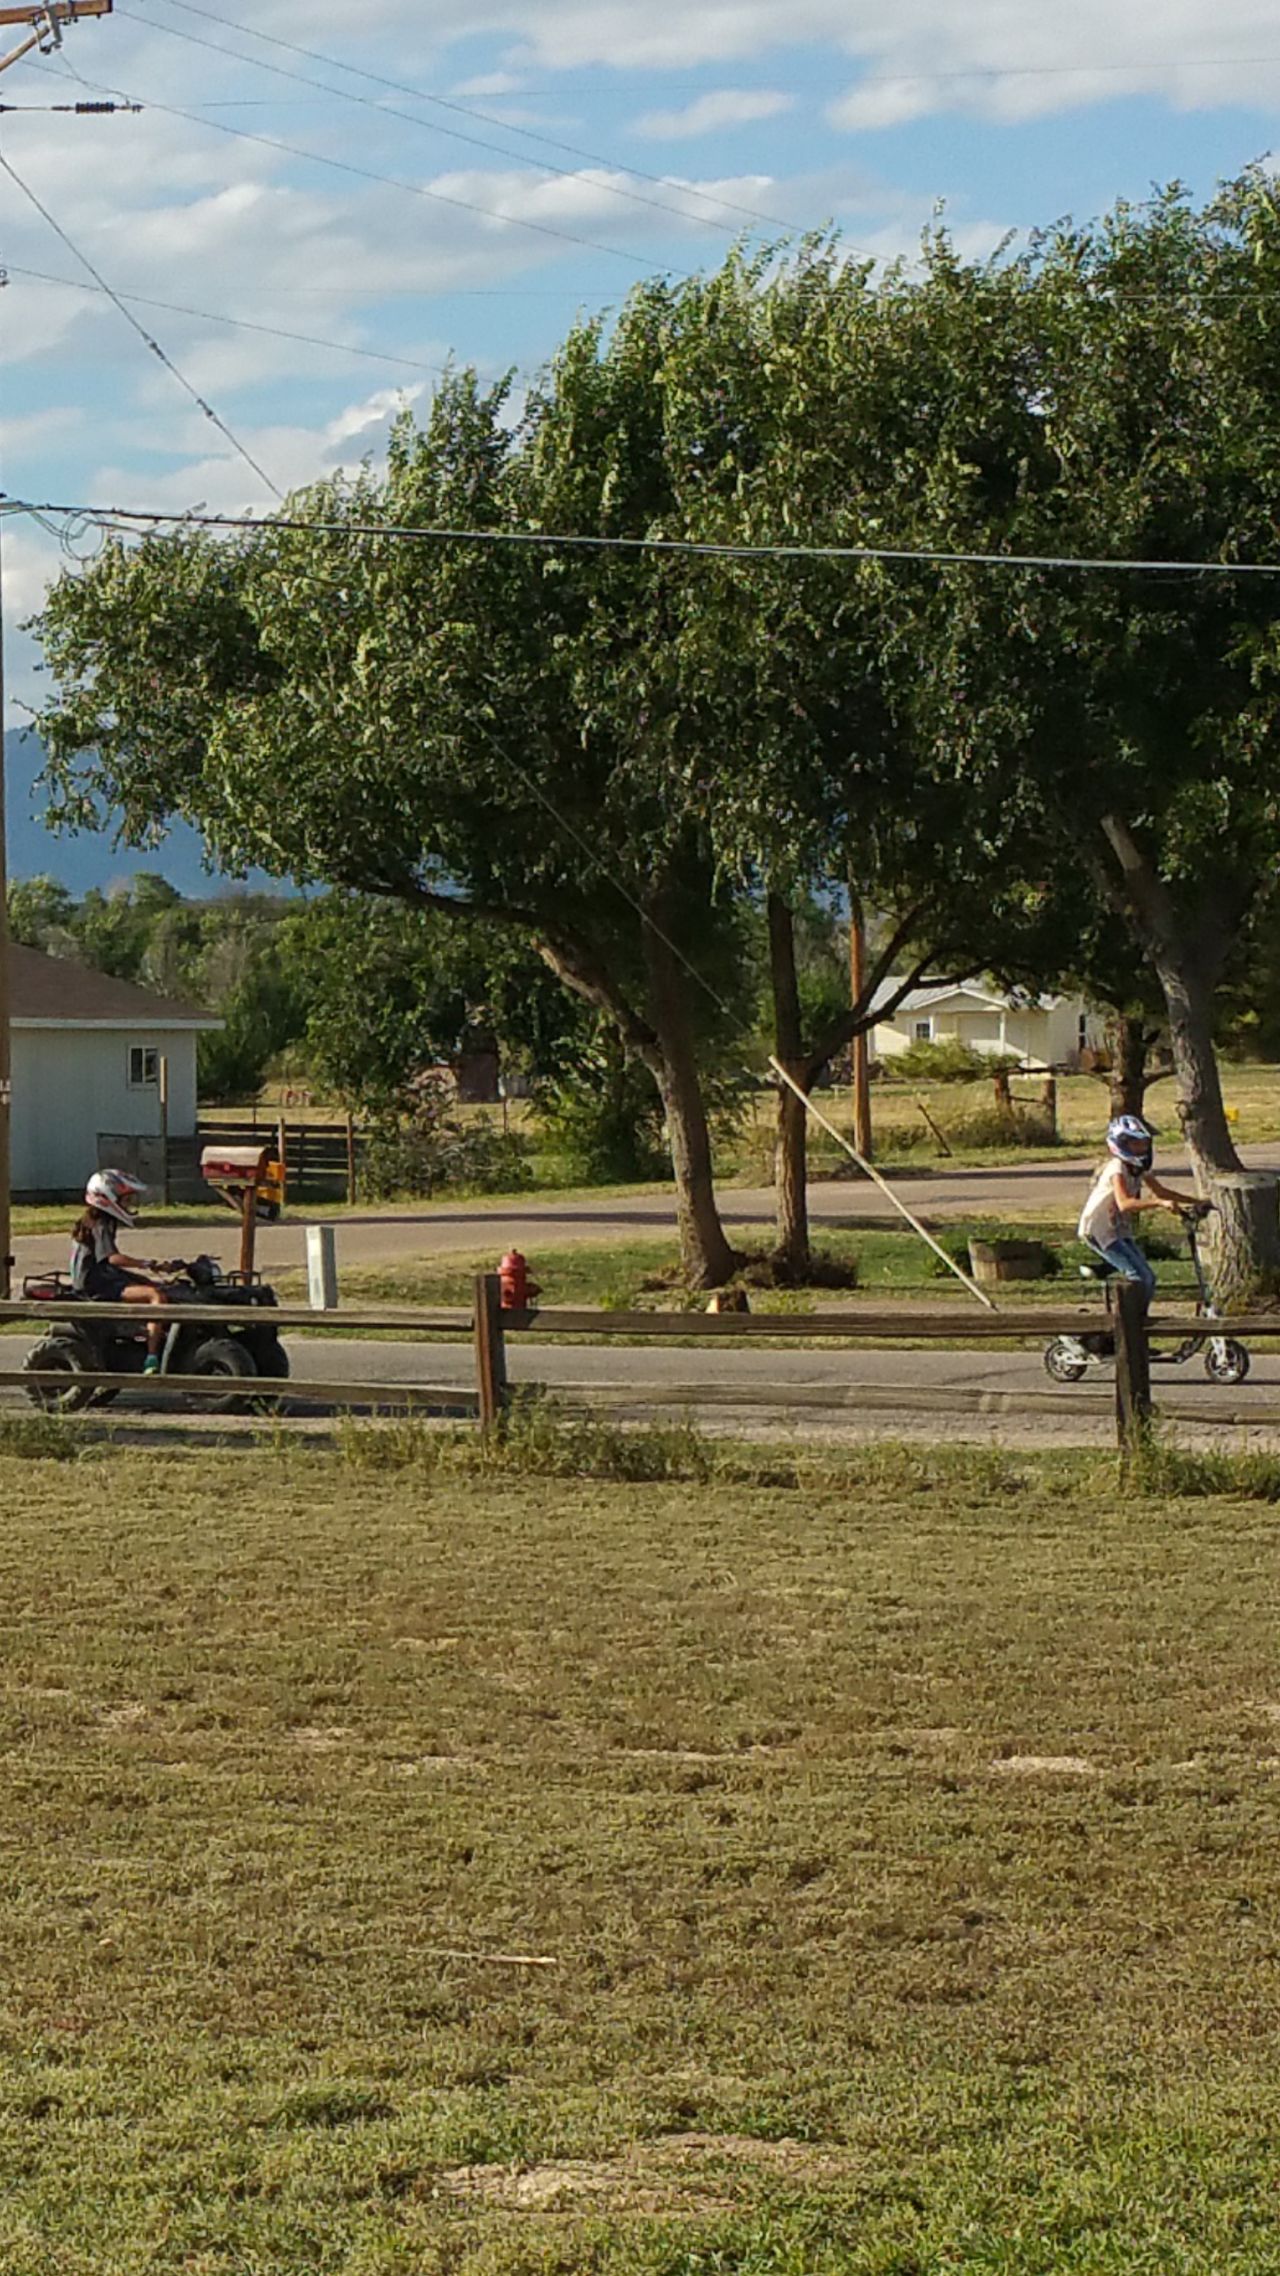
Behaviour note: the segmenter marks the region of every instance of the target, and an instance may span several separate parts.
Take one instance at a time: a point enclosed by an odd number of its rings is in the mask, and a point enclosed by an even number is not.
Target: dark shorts
[[[125,1291],[132,1283],[129,1276],[119,1265],[104,1261],[96,1261],[89,1265],[85,1275],[84,1294],[93,1301],[114,1302],[123,1301]]]

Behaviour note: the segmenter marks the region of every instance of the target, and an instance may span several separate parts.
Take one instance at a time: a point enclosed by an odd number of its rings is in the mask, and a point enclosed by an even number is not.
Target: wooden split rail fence
[[[166,1375],[148,1387],[203,1401],[235,1395],[266,1411],[283,1403],[383,1410],[424,1408],[474,1415],[483,1429],[494,1429],[508,1405],[507,1342],[513,1336],[701,1342],[801,1341],[888,1346],[924,1342],[962,1347],[975,1344],[1042,1343],[1056,1335],[1079,1335],[1111,1325],[1116,1338],[1115,1407],[1117,1438],[1123,1451],[1134,1447],[1152,1413],[1149,1340],[1182,1337],[1193,1324],[1186,1314],[1143,1316],[1140,1290],[1122,1282],[1114,1288],[1114,1312],[1027,1306],[991,1313],[962,1312],[955,1304],[779,1314],[631,1312],[562,1308],[503,1309],[498,1275],[477,1275],[472,1309],[319,1311],[293,1306],[244,1315],[216,1306],[181,1306],[183,1323],[221,1327],[250,1322],[284,1330],[340,1328],[343,1332],[473,1342],[475,1390],[420,1381],[236,1379]],[[82,1302],[66,1307],[24,1299],[0,1303],[0,1319],[50,1328],[63,1321],[139,1321],[134,1305]],[[66,1389],[67,1373],[0,1369],[0,1387]],[[1280,1336],[1280,1315],[1259,1315],[1223,1321],[1233,1336]],[[140,1389],[140,1375],[85,1371],[76,1378],[86,1389]],[[1027,1405],[1070,1412],[1074,1393],[1065,1388],[1059,1393],[1027,1394]],[[1280,1410],[1250,1402],[1249,1420],[1280,1426]],[[772,1406],[787,1403],[784,1389],[769,1396]],[[745,1389],[739,1403],[749,1406],[758,1395]],[[946,1394],[928,1404],[945,1412]]]

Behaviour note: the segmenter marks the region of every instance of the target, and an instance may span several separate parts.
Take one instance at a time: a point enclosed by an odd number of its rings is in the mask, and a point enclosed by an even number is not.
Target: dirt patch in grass
[[[611,2159],[553,2161],[525,2168],[469,2166],[440,2174],[439,2188],[465,2201],[520,2212],[544,2213],[588,2208],[608,2213],[663,2217],[732,2212],[734,2199],[723,2190],[723,2167],[753,2167],[758,2176],[799,2188],[829,2185],[849,2172],[849,2154],[787,2139],[768,2141],[740,2135],[689,2134],[631,2146],[624,2155]]]

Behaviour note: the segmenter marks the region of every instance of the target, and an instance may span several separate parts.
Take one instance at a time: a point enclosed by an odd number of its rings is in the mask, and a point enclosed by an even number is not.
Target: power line
[[[94,281],[97,288],[106,295],[149,350],[171,374],[201,412],[221,433],[244,462],[275,497],[281,498],[282,492],[238,437],[134,314],[122,296],[118,294],[6,158],[0,153],[0,167],[38,212],[60,241]]]
[[[663,177],[584,149],[553,136],[507,121],[458,100],[429,93],[358,65],[348,63],[196,5],[190,0],[168,0],[169,5],[209,22],[247,34],[261,42],[447,112],[499,128],[505,135],[606,167],[657,187],[671,186]],[[777,230],[791,231],[795,225],[718,195],[690,188],[686,194]]]
[[[444,367],[375,349],[238,318],[226,314],[128,292],[108,296],[138,306],[149,307],[291,342],[328,349],[336,352],[392,365],[436,377],[442,376]],[[57,276],[11,263],[3,263],[7,274],[81,293],[101,291],[103,287]]]
[[[1183,576],[1280,577],[1280,563],[984,552],[937,548],[788,543],[717,542],[678,538],[352,522],[289,515],[227,515],[0,498],[0,511],[11,514],[42,515],[124,529],[177,526],[223,530],[229,532],[278,531],[426,543],[658,555],[717,560],[781,560],[980,567],[985,569]]]
[[[338,100],[370,110],[382,119],[395,118],[412,126],[520,163],[517,154],[488,138],[422,118],[352,90],[331,86],[306,74],[267,61],[168,24],[152,22],[150,18],[133,17],[164,34],[201,49],[247,63],[252,68],[306,86],[317,88]],[[696,219],[668,200],[660,200],[609,181],[600,185],[609,195],[680,220]],[[538,162],[542,173],[564,180],[581,181],[581,172],[543,159]],[[734,233],[732,223],[707,216],[701,223]],[[116,13],[130,17],[132,10],[118,7]],[[183,0],[171,0],[171,4],[181,5]]]
[[[555,226],[480,204],[400,177],[383,174],[349,160],[309,150],[276,137],[259,134],[171,104],[149,99],[143,108],[236,139],[428,201],[479,216],[485,222],[531,232],[621,261],[649,272],[651,265],[644,257]],[[122,90],[107,86],[100,91],[129,101]]]

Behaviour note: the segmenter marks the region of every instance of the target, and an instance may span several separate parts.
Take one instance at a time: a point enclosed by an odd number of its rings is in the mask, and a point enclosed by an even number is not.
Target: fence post
[[[157,1064],[159,1124],[161,1160],[161,1198],[163,1207],[169,1206],[171,1195],[169,1155],[169,1059],[167,1053],[160,1053]]]
[[[346,1120],[346,1151],[347,1201],[349,1207],[354,1207],[357,1199],[357,1172],[355,1126],[353,1114],[348,1113]]]
[[[496,1273],[476,1275],[474,1286],[474,1336],[480,1425],[485,1432],[492,1429],[505,1409],[507,1402],[506,1347],[501,1305],[501,1281]]]
[[[1136,1452],[1151,1415],[1149,1346],[1146,1325],[1147,1306],[1139,1283],[1118,1278],[1113,1287],[1117,1435],[1121,1454],[1127,1457]]]

